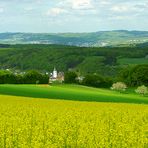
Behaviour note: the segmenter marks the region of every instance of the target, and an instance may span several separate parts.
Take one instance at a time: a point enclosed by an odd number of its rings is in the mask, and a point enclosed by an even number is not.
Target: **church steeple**
[[[53,71],[50,76],[49,81],[49,83],[52,83],[56,81],[60,83],[62,83],[64,80],[64,73],[62,72],[58,72],[56,69],[56,67],[54,67]]]
[[[57,74],[58,76],[56,68],[54,66],[53,74],[53,78],[57,78]]]

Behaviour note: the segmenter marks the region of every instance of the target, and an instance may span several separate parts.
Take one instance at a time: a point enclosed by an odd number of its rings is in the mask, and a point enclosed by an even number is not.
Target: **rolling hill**
[[[122,30],[118,30],[116,31],[102,31],[90,33],[57,33],[53,34],[49,33],[0,33],[0,43],[11,44],[52,44],[69,45],[78,46],[91,47],[95,47],[114,46],[124,46],[131,45],[139,43],[143,43],[148,42],[148,31],[130,31]]]
[[[106,89],[101,89],[88,87],[84,86],[74,85],[50,85],[52,86],[46,85],[0,85],[0,94],[6,95],[19,96],[29,97],[36,98],[54,99],[71,100],[79,101],[100,102],[109,102],[116,103],[114,102],[121,103],[127,103],[144,104],[148,104],[148,99],[146,95],[146,97],[142,97],[138,95],[135,94],[134,90],[129,90],[129,92],[127,91],[124,95],[118,92],[113,91]]]

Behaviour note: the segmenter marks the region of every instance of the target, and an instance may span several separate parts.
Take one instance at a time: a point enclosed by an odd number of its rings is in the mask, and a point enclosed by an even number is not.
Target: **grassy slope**
[[[122,65],[126,65],[135,64],[139,63],[137,64],[148,64],[148,59],[146,58],[121,58],[123,59],[118,59],[118,63]]]
[[[83,86],[69,85],[59,85],[55,86],[41,85],[36,86],[34,85],[0,85],[0,94],[17,96],[21,96],[37,98],[46,98],[70,100],[84,101],[88,101],[107,102],[111,102],[130,103],[139,103],[148,104],[148,98],[146,97],[141,97],[135,94],[122,94],[108,90],[103,89],[91,88]]]

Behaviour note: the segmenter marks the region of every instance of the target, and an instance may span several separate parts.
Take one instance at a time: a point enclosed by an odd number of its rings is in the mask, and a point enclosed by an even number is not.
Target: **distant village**
[[[54,66],[53,72],[49,73],[51,72],[45,72],[46,75],[49,75],[49,83],[51,83],[57,81],[61,82],[61,84],[64,80],[64,72],[58,72]],[[0,69],[3,70],[9,71],[16,75],[19,75],[17,74],[22,75],[23,75],[27,72],[18,70],[4,69]]]
[[[63,83],[64,81],[64,72],[58,72],[56,69],[55,67],[52,73],[50,73],[49,82],[50,83],[56,82]],[[79,82],[83,81],[84,77],[85,76],[79,76],[76,78]]]
[[[53,83],[57,83],[55,82],[59,83],[63,83],[64,81],[64,72],[60,71],[57,70],[55,66],[52,72],[46,72],[48,71],[44,72],[41,72],[41,73],[49,76],[49,82],[50,84]],[[24,75],[28,72],[24,71],[11,69],[0,69],[3,70],[8,71],[13,73],[15,75]],[[79,76],[76,78],[79,82],[83,80],[85,78],[83,76]]]

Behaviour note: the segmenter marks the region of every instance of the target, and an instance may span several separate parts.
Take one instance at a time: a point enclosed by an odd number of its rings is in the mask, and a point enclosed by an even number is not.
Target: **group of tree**
[[[118,82],[123,82],[129,86],[130,87],[134,87],[141,86],[143,85],[148,86],[148,64],[143,64],[145,65],[139,65],[126,68],[119,73],[119,76],[116,76],[116,78],[108,77],[103,76],[99,74],[86,74],[83,79],[79,79],[80,77],[76,72],[72,71],[65,73],[65,83],[76,83],[88,86],[96,87],[109,88],[111,87],[113,83]],[[118,84],[122,87],[124,85],[120,84],[122,85]],[[125,85],[124,87],[126,87]]]
[[[65,81],[63,82],[71,84],[69,83],[72,83],[74,84],[75,83],[88,86],[97,87],[101,87],[105,88],[110,87],[113,82],[112,79],[105,77],[102,76],[98,74],[88,74],[83,77],[84,76],[79,76],[76,72],[70,71],[68,72],[66,72],[65,75]]]
[[[139,65],[131,67],[128,67],[126,68],[122,71],[120,73],[119,79],[127,84],[127,85],[132,87],[137,86],[145,85],[148,86],[148,64],[143,64],[145,65]]]
[[[98,73],[102,75],[111,76],[109,75],[115,76],[115,75],[118,71],[118,69],[121,69],[123,65],[119,63],[119,59],[130,58],[131,60],[134,58],[140,58],[140,59],[144,58],[148,55],[147,48],[148,47],[92,47],[76,47],[72,46],[56,45],[51,45],[31,44],[25,45],[0,45],[0,68],[3,69],[11,68],[14,69],[20,69],[21,71],[25,71],[30,69],[34,69],[42,71],[52,71],[54,65],[59,71],[63,71],[65,72],[69,70],[69,69],[78,70],[82,72],[83,74],[90,73]],[[137,63],[134,64],[138,64],[138,61]]]
[[[12,72],[8,71],[1,70],[0,73],[0,84],[47,84],[49,80],[49,76],[45,74],[43,74],[37,71],[33,70],[29,71],[24,74],[16,74]]]
[[[64,83],[68,83],[70,84],[74,83],[88,86],[104,88],[110,88],[114,82],[124,82],[129,87],[134,87],[141,86],[143,85],[148,86],[148,65],[146,64],[144,65],[139,65],[132,67],[125,68],[122,72],[121,70],[119,77],[114,78],[110,77],[103,76],[99,74],[96,73],[88,74],[82,76],[78,73],[74,71],[69,71],[65,73],[65,78]],[[0,84],[43,84],[48,84],[49,80],[49,76],[45,74],[43,74],[39,72],[34,70],[26,72],[25,74],[15,74],[9,71],[2,71],[1,69],[0,74]]]

